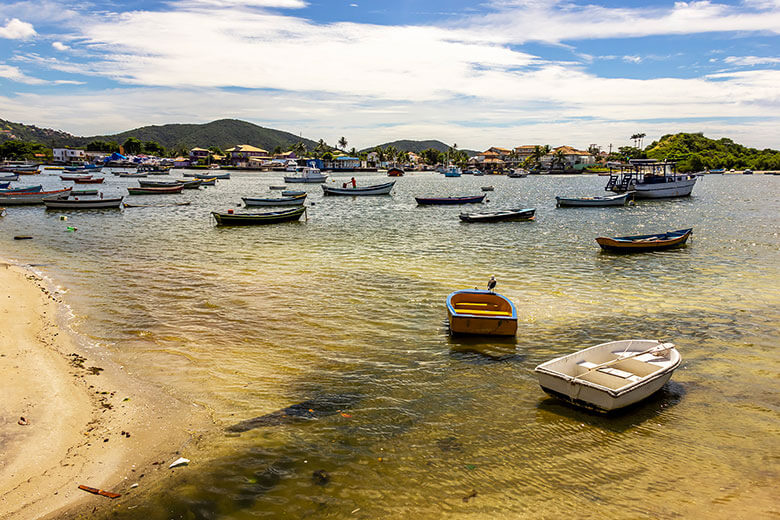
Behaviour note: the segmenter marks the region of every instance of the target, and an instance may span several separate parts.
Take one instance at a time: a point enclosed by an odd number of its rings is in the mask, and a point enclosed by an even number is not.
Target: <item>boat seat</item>
[[[471,314],[487,315],[504,316],[510,316],[513,314],[508,311],[494,311],[484,310],[468,309],[464,309],[464,313]]]
[[[455,307],[463,306],[467,306],[471,305],[472,306],[486,306],[490,305],[488,303],[478,302],[457,302],[459,303],[455,303]]]

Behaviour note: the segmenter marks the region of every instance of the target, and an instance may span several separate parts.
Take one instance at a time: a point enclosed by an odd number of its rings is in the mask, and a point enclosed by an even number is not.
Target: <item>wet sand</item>
[[[0,262],[0,319],[3,323],[0,338],[0,518],[26,519],[84,517],[122,507],[124,501],[152,486],[154,481],[192,468],[167,468],[174,459],[193,453],[212,422],[203,407],[180,401],[153,386],[129,376],[122,367],[113,363],[104,349],[80,343],[62,324],[62,310],[58,293],[49,290],[43,280],[24,269]],[[112,499],[79,490],[79,485],[120,493],[123,497]]]

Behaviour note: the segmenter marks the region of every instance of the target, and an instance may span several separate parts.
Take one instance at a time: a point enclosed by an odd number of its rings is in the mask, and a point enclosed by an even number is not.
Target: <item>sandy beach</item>
[[[0,262],[0,314],[4,324],[0,344],[0,518],[27,519],[85,517],[121,508],[125,500],[149,488],[154,480],[175,474],[168,466],[173,461],[194,451],[199,440],[212,423],[203,407],[180,401],[152,386],[128,376],[121,367],[112,362],[104,349],[79,343],[61,323],[60,294],[49,290],[43,280],[23,268]],[[112,499],[78,489],[79,484],[118,493],[123,497]]]

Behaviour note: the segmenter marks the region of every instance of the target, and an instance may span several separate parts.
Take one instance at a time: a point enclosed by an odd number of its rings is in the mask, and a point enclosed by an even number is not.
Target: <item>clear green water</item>
[[[711,176],[699,180],[690,199],[639,202],[635,207],[555,209],[554,195],[602,194],[606,178],[541,176],[522,179],[414,174],[399,179],[392,197],[322,198],[320,186],[305,186],[313,203],[306,222],[251,228],[216,228],[208,212],[235,206],[242,196],[269,194],[268,186],[282,181],[278,174],[237,173],[216,187],[167,197],[134,197],[134,201],[190,200],[192,206],[79,212],[45,211],[41,208],[12,208],[0,222],[2,256],[40,267],[66,289],[77,329],[114,354],[129,371],[209,408],[221,428],[313,398],[314,419],[271,424],[236,436],[215,437],[205,451],[214,457],[190,468],[168,491],[146,497],[134,510],[116,513],[121,518],[525,518],[608,518],[726,516],[749,512],[751,517],[776,517],[780,420],[778,333],[780,321],[780,177]],[[531,371],[541,361],[601,342],[629,338],[673,340],[683,354],[684,363],[658,397],[618,417],[605,418],[573,409],[545,396]],[[450,339],[443,300],[453,290],[483,285],[495,274],[499,291],[516,302],[521,317],[517,338],[509,341]],[[456,216],[463,207],[416,207],[413,195],[475,195],[484,184],[496,186],[486,207],[537,207],[537,221],[486,225],[461,223]],[[594,237],[648,233],[694,227],[693,241],[685,249],[629,256],[602,254]],[[109,176],[106,195],[136,183]],[[360,175],[361,185],[387,180],[383,176]],[[33,241],[11,241],[15,234],[33,234]],[[312,474],[321,469],[330,476],[326,483]],[[58,177],[45,177],[47,185],[60,185]]]

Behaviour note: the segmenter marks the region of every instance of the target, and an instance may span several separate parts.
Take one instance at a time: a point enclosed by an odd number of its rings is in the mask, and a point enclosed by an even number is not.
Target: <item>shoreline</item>
[[[84,343],[62,322],[64,310],[60,293],[49,289],[45,280],[30,270],[0,260],[0,310],[5,330],[0,339],[0,436],[0,518],[37,519],[100,515],[122,507],[125,500],[156,487],[153,482],[177,472],[168,468],[170,462],[197,451],[197,445],[214,425],[206,409],[178,399],[148,383],[131,377],[123,368],[111,360],[110,352]],[[122,494],[119,498],[111,499],[78,489],[79,484]]]

